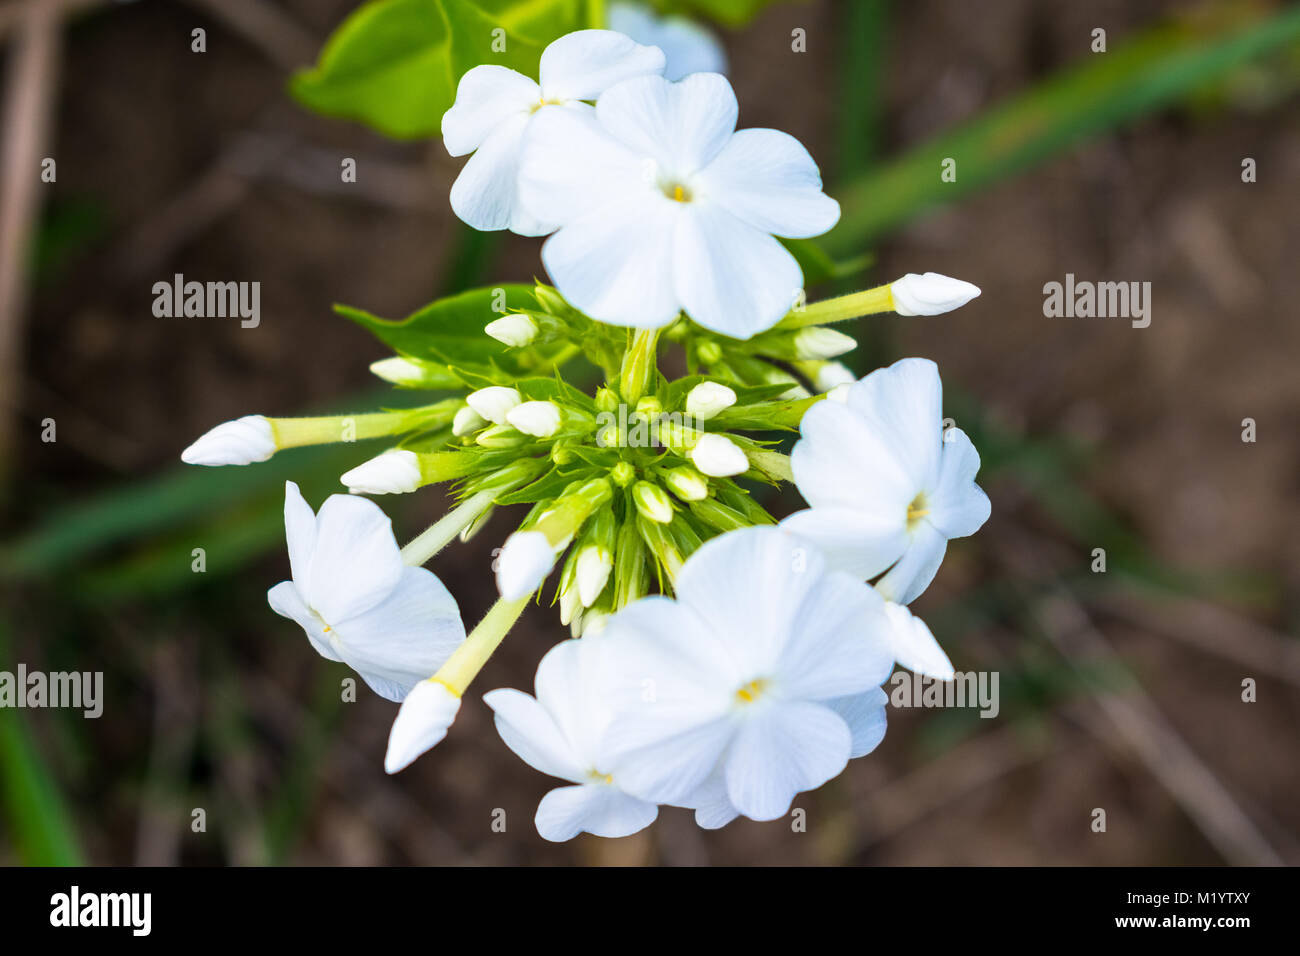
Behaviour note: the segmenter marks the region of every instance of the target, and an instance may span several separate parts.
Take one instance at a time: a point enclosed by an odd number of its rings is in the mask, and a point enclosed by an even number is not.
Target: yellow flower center
[[[664,195],[676,202],[687,203],[692,200],[692,194],[689,189],[679,183],[673,182],[664,184],[662,188]]]
[[[764,692],[769,683],[767,679],[760,678],[752,681],[743,686],[736,691],[736,699],[738,703],[745,704],[751,704]]]
[[[907,525],[909,530],[924,517],[930,513],[924,493],[919,493],[916,497],[909,505],[907,509]]]

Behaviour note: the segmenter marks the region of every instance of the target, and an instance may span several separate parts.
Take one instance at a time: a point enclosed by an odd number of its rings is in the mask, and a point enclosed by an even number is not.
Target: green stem
[[[422,566],[438,553],[486,510],[492,503],[498,492],[494,490],[485,490],[472,495],[454,508],[401,549],[401,556],[404,563],[411,566]]]

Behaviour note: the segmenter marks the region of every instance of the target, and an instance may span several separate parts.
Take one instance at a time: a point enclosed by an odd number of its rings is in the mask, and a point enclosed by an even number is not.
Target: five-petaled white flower
[[[542,659],[536,673],[536,698],[512,689],[492,690],[483,698],[494,711],[496,727],[505,743],[524,761],[541,772],[576,784],[551,790],[539,804],[535,821],[539,833],[548,840],[565,841],[584,831],[603,837],[626,837],[650,824],[657,817],[658,805],[630,796],[621,790],[600,749],[603,730],[608,717],[596,693],[599,678],[596,658],[603,652],[604,637],[588,636],[556,645]]]
[[[795,484],[811,508],[788,516],[781,526],[813,541],[833,565],[867,579],[885,572],[875,586],[887,600],[907,605],[923,592],[938,571],[949,539],[974,534],[990,516],[990,500],[974,481],[980,463],[978,453],[965,433],[955,427],[943,430],[942,387],[936,364],[927,359],[908,358],[874,372],[844,390],[841,401],[823,401],[810,408],[800,423],[801,437],[790,454]]]
[[[882,600],[871,588],[847,574],[826,569],[824,559],[804,542],[771,526],[735,530],[709,541],[689,558],[675,580],[676,599],[649,596],[620,610],[607,621],[599,684],[612,716],[604,741],[612,772],[624,790],[646,800],[683,805],[700,803],[699,790],[716,771],[731,807],[754,820],[771,820],[785,813],[796,793],[815,788],[842,772],[854,748],[850,725],[827,701],[866,694],[885,680],[893,666]]]
[[[404,565],[388,519],[373,501],[349,495],[332,495],[315,515],[293,482],[286,482],[285,523],[292,578],[269,589],[268,602],[277,613],[299,623],[315,648],[326,659],[348,663],[378,695],[400,702],[417,682],[434,673],[466,636],[456,602],[440,580],[427,569]]]
[[[539,69],[540,83],[504,66],[487,64],[471,68],[460,80],[454,105],[443,115],[442,130],[445,146],[452,157],[474,152],[454,183],[449,198],[456,215],[478,231],[507,229],[525,236],[545,235],[556,227],[529,215],[518,203],[516,181],[524,134],[535,117],[551,112],[592,112],[585,100],[593,100],[612,84],[638,75],[661,73],[665,57],[658,48],[639,45],[624,35],[609,30],[582,30],[558,38],[542,52]]]
[[[697,72],[674,84],[657,75],[627,79],[603,92],[594,113],[565,110],[542,111],[528,127],[518,179],[520,199],[533,218],[560,226],[543,246],[542,259],[559,292],[574,306],[595,319],[618,325],[652,328],[668,325],[683,309],[696,323],[742,340],[774,326],[792,307],[804,282],[799,264],[775,237],[811,237],[827,231],[839,218],[839,205],[823,193],[819,170],[804,147],[790,135],[770,129],[736,130],[738,103],[725,76]]]

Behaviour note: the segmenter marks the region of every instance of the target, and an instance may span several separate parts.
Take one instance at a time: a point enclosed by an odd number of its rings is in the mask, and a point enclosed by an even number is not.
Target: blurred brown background
[[[1294,636],[1300,589],[1297,537],[1300,254],[1300,106],[1292,76],[1271,74],[1100,138],[892,234],[877,247],[876,281],[930,269],[976,282],[983,297],[941,319],[871,319],[861,361],[876,366],[902,355],[930,356],[991,431],[1020,450],[987,479],[994,515],[977,537],[953,543],[937,581],[916,604],[960,670],[999,670],[1003,705],[996,721],[965,711],[893,711],[885,743],[819,792],[800,796],[808,831],[741,820],[714,834],[697,830],[687,811],[666,809],[652,828],[627,840],[546,844],[530,820],[550,781],[526,767],[497,739],[480,693],[499,685],[529,689],[536,660],[563,633],[549,607],[531,609],[478,681],[447,741],[395,779],[380,766],[394,707],[364,690],[355,705],[335,701],[342,666],[319,660],[296,627],[269,612],[263,591],[288,573],[281,547],[168,592],[95,596],[69,571],[5,586],[10,638],[1,665],[106,670],[107,704],[98,722],[47,710],[23,716],[36,751],[63,799],[82,858],[95,863],[1201,864],[1300,862],[1300,656]],[[434,298],[465,251],[445,196],[459,166],[437,143],[401,144],[297,108],[283,87],[354,4],[332,0],[49,2],[71,12],[53,77],[49,145],[59,179],[42,186],[28,311],[17,344],[5,528],[12,538],[31,533],[52,512],[175,469],[180,449],[216,422],[254,412],[275,415],[376,403],[367,367],[383,350],[329,310],[334,301],[401,316]],[[890,4],[877,142],[886,157],[977,114],[1089,53],[1090,30],[1104,26],[1111,44],[1192,4],[1150,0],[912,0]],[[784,128],[810,147],[835,194],[838,54],[850,4],[776,5],[744,31],[723,31],[744,125]],[[260,280],[262,325],[242,330],[237,320],[154,318],[151,286],[177,272],[197,280]],[[1044,318],[1042,285],[1070,272],[1082,279],[1152,281],[1153,322]],[[475,620],[492,600],[491,553],[512,527],[501,513],[470,545],[452,547],[431,565]],[[1091,550],[1122,540],[1180,587],[1091,585]],[[540,276],[537,241],[508,237],[474,248],[481,283]],[[384,503],[404,540],[442,510],[438,492]],[[0,4],[7,95],[13,97],[22,2]],[[16,825],[0,823],[0,862],[18,863]],[[339,184],[341,156],[358,159],[359,183]],[[809,53],[789,54],[790,29],[806,28]],[[207,53],[190,52],[190,30],[207,28]],[[1258,183],[1241,183],[1244,156],[1258,160]],[[1242,679],[1258,680],[1258,703],[1242,703]],[[190,832],[192,808],[206,808],[207,832]],[[1241,442],[1244,417],[1258,422],[1258,442]],[[44,418],[57,421],[58,442],[39,440]],[[1107,833],[1090,830],[1096,807],[1107,809]],[[492,831],[493,809],[506,810],[507,832]]]

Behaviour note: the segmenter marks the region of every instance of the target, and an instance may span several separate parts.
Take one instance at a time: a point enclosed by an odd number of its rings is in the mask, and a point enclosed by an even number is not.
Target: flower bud
[[[461,382],[443,365],[418,361],[399,356],[394,356],[373,362],[369,367],[372,374],[398,387],[431,389],[456,388]]]
[[[711,477],[728,477],[744,473],[749,469],[749,462],[743,450],[729,439],[722,435],[710,433],[701,436],[690,453],[691,460],[702,473]]]
[[[526,401],[509,410],[506,415],[507,422],[519,431],[532,436],[542,438],[549,438],[559,430],[562,420],[561,409],[551,401]]]
[[[635,410],[637,415],[647,420],[655,418],[663,413],[663,406],[659,399],[654,396],[644,396],[636,404]]]
[[[712,382],[704,382],[692,387],[686,398],[686,412],[697,420],[706,420],[712,418],[735,403],[737,399],[736,392],[727,386]]]
[[[723,353],[721,346],[717,343],[712,341],[703,341],[698,344],[696,350],[697,359],[702,365],[711,366],[717,363],[721,360]]]
[[[617,394],[611,389],[607,387],[600,387],[597,391],[595,399],[595,403],[598,411],[605,412],[612,412],[616,411],[620,402]]]
[[[821,393],[828,392],[840,385],[850,385],[856,381],[856,377],[850,369],[841,362],[828,361],[817,364],[810,376],[817,391]]]
[[[795,360],[823,360],[832,358],[850,351],[856,348],[857,342],[852,337],[830,328],[813,326],[801,329],[795,333],[793,341]]]
[[[415,453],[404,449],[390,449],[341,475],[341,482],[355,493],[374,494],[399,494],[413,492],[422,484],[422,476],[418,457]]]
[[[509,425],[493,425],[479,433],[475,440],[479,446],[490,449],[502,449],[515,447],[528,442],[528,436]]]
[[[634,503],[638,511],[649,520],[662,524],[666,524],[672,521],[674,512],[673,506],[667,494],[657,485],[643,480],[638,482],[633,486],[632,495]]]
[[[471,393],[466,397],[467,404],[483,418],[498,425],[506,424],[506,417],[510,410],[521,404],[522,398],[516,389],[503,386],[490,386]]]
[[[898,314],[906,316],[942,314],[958,308],[980,295],[981,290],[973,284],[932,272],[921,275],[909,273],[893,283],[890,288],[895,310]]]
[[[488,323],[484,330],[486,334],[509,347],[520,348],[527,346],[537,337],[538,326],[529,316],[522,314],[510,314]]]
[[[690,466],[684,465],[666,471],[663,476],[665,484],[681,499],[686,502],[702,500],[708,496],[708,483],[706,478],[696,469]]]
[[[613,555],[607,548],[594,544],[583,547],[578,553],[575,574],[578,593],[583,607],[591,607],[605,587],[613,568]]]
[[[834,387],[827,392],[826,399],[832,401],[842,404],[847,404],[849,393],[851,388],[851,384],[841,384]]]
[[[635,467],[626,461],[619,461],[610,471],[610,477],[613,482],[620,487],[625,488],[635,479],[636,472]]]
[[[539,531],[516,531],[506,540],[497,559],[496,581],[500,595],[507,600],[516,600],[530,594],[538,588],[554,565],[555,553],[546,536]]]
[[[470,406],[466,405],[457,411],[454,417],[452,429],[454,435],[459,437],[478,430],[486,426],[489,422]]]
[[[445,737],[460,708],[461,699],[439,681],[427,679],[417,683],[403,701],[391,729],[384,765],[386,773],[393,774],[399,772]]]
[[[259,415],[249,415],[233,421],[225,422],[208,431],[183,451],[181,457],[185,463],[210,466],[227,465],[243,465],[269,460],[277,449],[270,422],[266,417]]]

